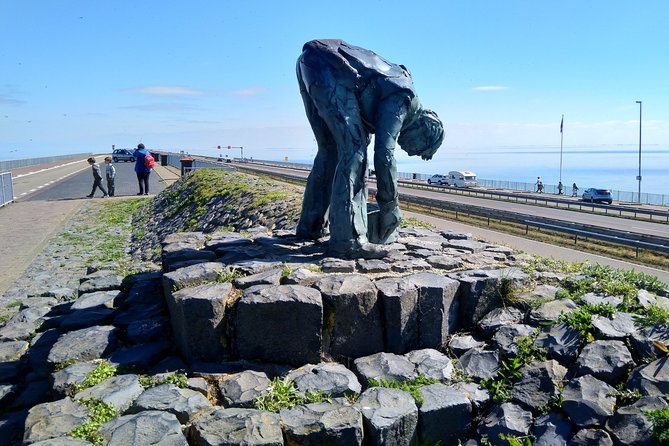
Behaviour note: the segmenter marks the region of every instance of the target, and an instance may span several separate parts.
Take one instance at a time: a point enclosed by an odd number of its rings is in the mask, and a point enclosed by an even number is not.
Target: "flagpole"
[[[562,174],[562,165],[563,145],[563,127],[564,115],[562,115],[561,123],[560,128],[561,139],[560,152],[560,166],[559,177],[559,181],[561,184]]]

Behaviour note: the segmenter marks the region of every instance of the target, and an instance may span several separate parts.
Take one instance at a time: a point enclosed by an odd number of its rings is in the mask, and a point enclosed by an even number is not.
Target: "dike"
[[[669,374],[664,348],[669,342],[666,311],[669,306],[666,286],[647,276],[623,277],[606,268],[564,265],[531,257],[457,233],[436,231],[420,226],[405,227],[383,260],[329,258],[325,241],[300,241],[292,235],[300,204],[299,189],[249,176],[203,171],[183,179],[149,202],[133,221],[133,241],[129,248],[140,269],[124,276],[111,264],[95,263],[78,279],[75,294],[44,291],[44,282],[32,294],[27,284],[14,292],[25,294],[0,327],[0,445],[282,445],[286,444],[341,445],[505,445],[528,438],[532,445],[653,445],[653,417],[646,412],[666,409]],[[153,269],[146,260],[160,261]]]

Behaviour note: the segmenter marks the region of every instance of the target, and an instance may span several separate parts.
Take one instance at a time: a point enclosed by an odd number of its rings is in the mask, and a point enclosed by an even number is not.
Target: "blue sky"
[[[438,113],[446,125],[446,141],[434,159],[447,160],[453,153],[514,147],[560,148],[560,115],[565,114],[564,148],[587,148],[622,145],[633,148],[638,142],[639,100],[643,101],[643,146],[667,149],[669,145],[669,59],[667,55],[669,3],[665,1],[443,1],[252,1],[61,1],[0,0],[0,158],[18,158],[85,151],[104,152],[116,147],[131,147],[141,141],[151,148],[214,154],[216,145],[244,146],[244,155],[267,159],[310,159],[315,153],[314,140],[304,114],[295,76],[295,61],[304,42],[316,38],[341,38],[410,68],[421,102]]]

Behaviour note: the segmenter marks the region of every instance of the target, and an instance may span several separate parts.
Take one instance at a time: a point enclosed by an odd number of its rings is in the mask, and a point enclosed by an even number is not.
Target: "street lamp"
[[[639,105],[639,148],[638,169],[638,174],[637,178],[638,182],[638,202],[641,203],[641,182],[642,178],[641,173],[641,141],[642,129],[641,125],[642,121],[642,101],[636,101]]]

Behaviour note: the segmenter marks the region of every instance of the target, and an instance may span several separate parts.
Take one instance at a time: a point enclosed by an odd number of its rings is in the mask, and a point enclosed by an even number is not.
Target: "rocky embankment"
[[[275,186],[271,200],[253,183],[258,196],[241,187],[244,204],[232,193],[226,201],[203,193],[193,177],[165,191],[173,198],[156,197],[135,222],[135,244],[126,251],[153,257],[152,246],[160,240],[160,271],[122,273],[98,261],[80,277],[69,277],[65,287],[55,278],[50,292],[48,279],[14,288],[0,328],[0,444],[109,445],[357,444],[504,445],[529,437],[532,445],[654,445],[651,410],[666,409],[669,373],[664,347],[668,342],[666,286],[644,275],[623,275],[609,269],[539,260],[459,234],[418,227],[403,227],[400,238],[383,259],[340,259],[328,257],[325,244],[294,239],[289,231],[296,214],[294,205],[282,203]],[[265,220],[253,225],[253,211]],[[56,263],[48,263],[54,277],[58,276]],[[77,280],[74,295],[64,292]]]

